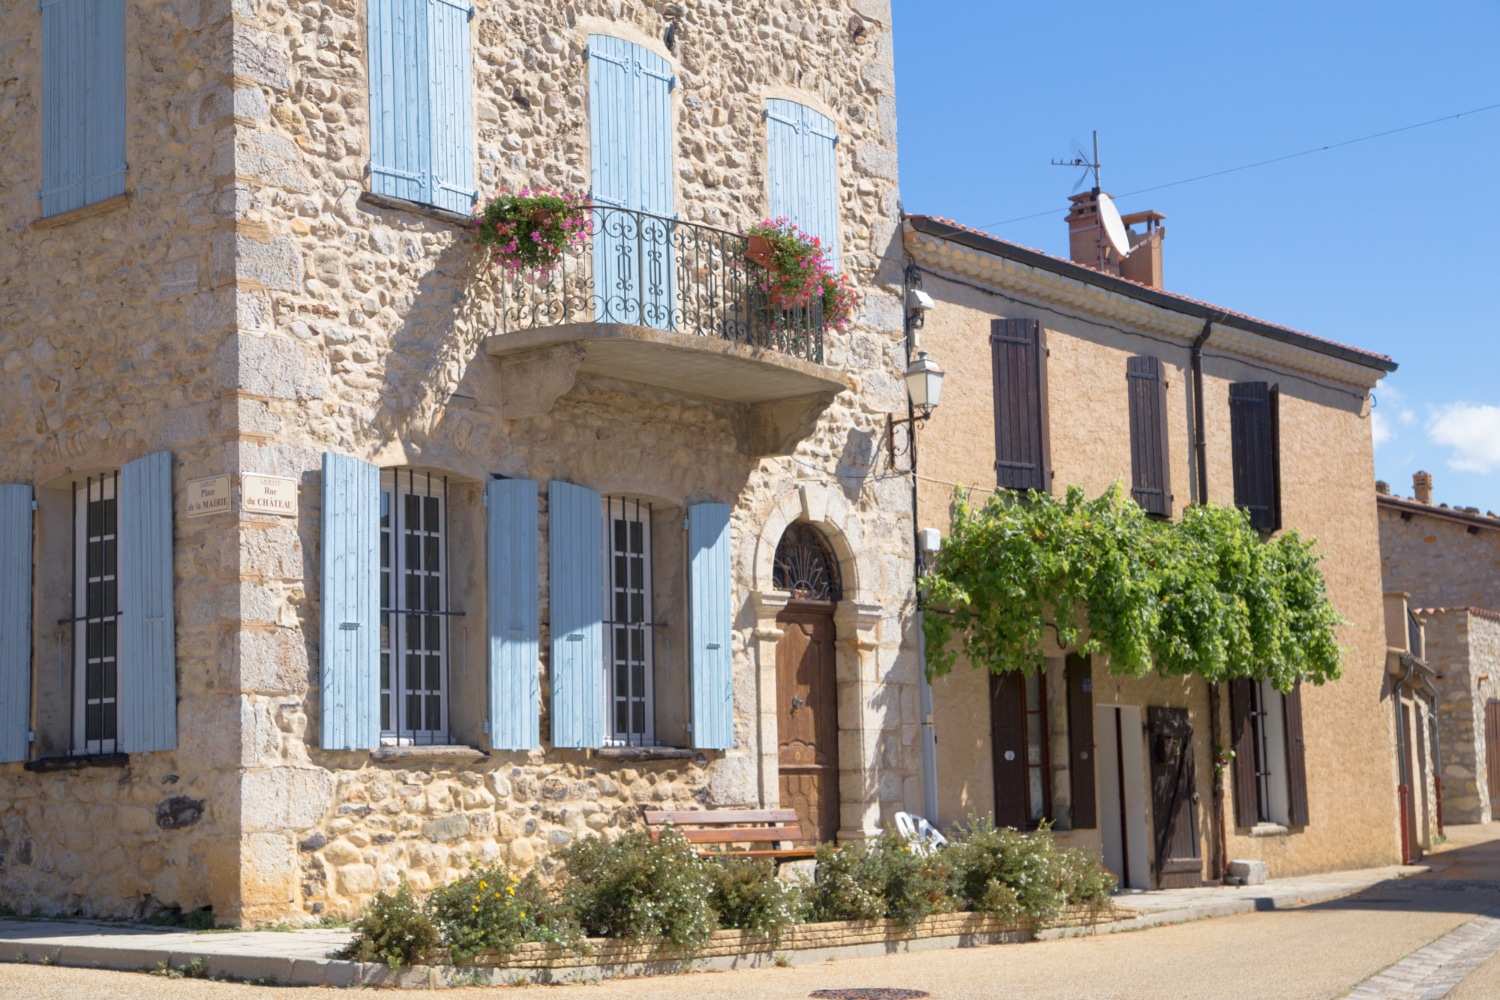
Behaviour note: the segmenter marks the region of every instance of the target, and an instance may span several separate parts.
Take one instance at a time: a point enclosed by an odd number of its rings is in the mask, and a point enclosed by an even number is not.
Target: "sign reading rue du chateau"
[[[247,474],[243,476],[239,508],[242,512],[294,517],[298,514],[298,481],[291,478]],[[191,518],[227,512],[232,509],[231,486],[230,476],[223,475],[190,481],[187,485],[185,516]]]
[[[298,512],[298,480],[290,478],[245,474],[242,478],[242,510],[246,512],[295,517]]]

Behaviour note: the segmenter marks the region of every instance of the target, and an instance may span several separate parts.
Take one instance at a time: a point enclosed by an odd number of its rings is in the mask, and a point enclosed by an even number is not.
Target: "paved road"
[[[1500,825],[1455,833],[1455,848],[1432,858],[1445,868],[1427,877],[1383,885],[1344,900],[1300,909],[1251,914],[1122,934],[986,948],[887,956],[804,967],[701,974],[564,987],[465,989],[448,994],[459,1000],[800,1000],[818,989],[879,986],[925,990],[936,1000],[1083,1000],[1336,998],[1358,988],[1360,998],[1442,997],[1460,1000],[1500,999],[1500,951],[1500,934],[1476,916],[1490,910],[1500,914]],[[73,969],[0,965],[0,995],[7,998],[62,997],[157,1000],[201,997],[210,1000],[329,1000],[327,989],[275,989]],[[1461,982],[1433,987],[1445,971],[1467,971]]]

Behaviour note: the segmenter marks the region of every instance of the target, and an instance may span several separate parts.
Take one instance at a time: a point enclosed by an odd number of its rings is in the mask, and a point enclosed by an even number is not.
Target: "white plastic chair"
[[[947,845],[947,838],[929,823],[925,818],[905,812],[897,812],[894,816],[895,825],[898,833],[910,843],[914,852],[922,856],[927,856],[937,849]]]

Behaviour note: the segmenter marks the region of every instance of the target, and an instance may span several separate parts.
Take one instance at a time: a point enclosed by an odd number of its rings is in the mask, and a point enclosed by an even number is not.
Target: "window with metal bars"
[[[1282,695],[1266,680],[1252,686],[1252,724],[1255,736],[1256,762],[1256,777],[1258,785],[1258,821],[1285,825],[1288,821],[1289,803],[1286,752],[1285,718]]]
[[[422,745],[447,743],[449,727],[449,618],[457,612],[449,611],[449,573],[447,515],[447,480],[408,470],[394,470],[382,475],[380,518],[381,554],[381,741],[388,745]]]
[[[77,753],[102,754],[118,752],[118,625],[119,621],[118,566],[118,472],[111,472],[73,486],[74,547],[73,628],[74,641],[72,748]]]
[[[608,497],[605,502],[606,572],[606,658],[610,743],[629,745],[655,745],[655,729],[651,536],[651,506],[636,500]]]

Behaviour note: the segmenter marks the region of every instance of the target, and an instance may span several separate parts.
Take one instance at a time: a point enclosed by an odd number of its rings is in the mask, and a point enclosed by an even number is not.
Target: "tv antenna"
[[[1096,193],[1101,190],[1099,153],[1098,144],[1098,133],[1095,129],[1092,134],[1093,142],[1093,151],[1091,160],[1087,155],[1075,142],[1075,154],[1071,160],[1052,160],[1051,164],[1055,166],[1085,168],[1085,172],[1080,178],[1075,190],[1080,187],[1088,175],[1087,171],[1093,171],[1093,189]]]

